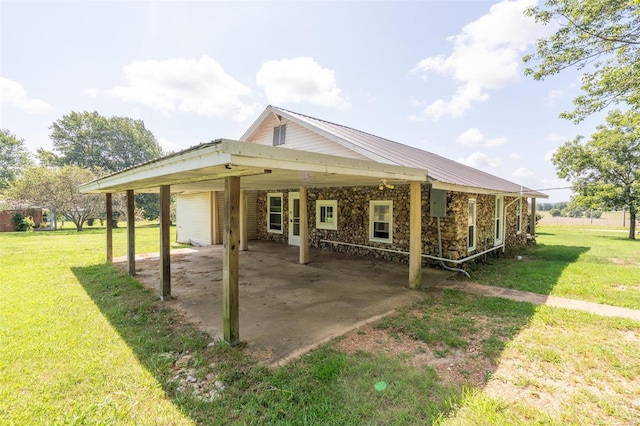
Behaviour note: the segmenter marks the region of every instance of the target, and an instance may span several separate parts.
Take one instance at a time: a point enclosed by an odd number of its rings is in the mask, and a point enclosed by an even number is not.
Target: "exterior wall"
[[[211,228],[212,223],[211,218],[211,192],[201,192],[190,194],[178,194],[176,201],[176,217],[177,233],[176,240],[181,243],[188,243],[192,241],[202,245],[210,245],[212,233]]]
[[[12,220],[15,215],[18,214],[22,215],[24,217],[30,217],[34,220],[35,227],[39,227],[43,222],[43,212],[41,208],[27,208],[29,209],[8,210],[0,211],[0,232],[14,232],[15,228],[14,224]]]
[[[283,117],[282,124],[287,124],[286,131],[285,144],[280,147],[293,149],[358,159],[369,159],[365,157],[297,124],[288,120]],[[247,142],[271,146],[273,143],[273,128],[281,123],[272,115],[263,122],[254,134]]]
[[[310,246],[375,258],[379,258],[404,262],[408,262],[407,255],[329,243],[321,240],[326,240],[407,252],[409,251],[409,185],[397,185],[394,190],[385,189],[381,191],[376,187],[307,188],[308,221]],[[446,216],[440,219],[443,258],[460,259],[494,246],[495,233],[495,195],[471,194],[448,191]],[[259,191],[257,198],[257,239],[288,243],[288,192],[298,192],[297,188],[272,191]],[[393,200],[393,242],[389,244],[369,241],[369,200]],[[439,257],[437,231],[437,218],[430,217],[429,206],[429,185],[422,186],[422,253]],[[338,200],[338,230],[316,229],[316,200]],[[267,192],[283,193],[283,234],[267,232]],[[507,208],[505,240],[508,247],[526,244],[526,232],[516,235],[515,203]],[[477,239],[476,251],[467,251],[468,213],[468,202],[469,198],[475,198],[477,211],[476,218]],[[505,197],[503,205],[507,205],[516,198]],[[523,203],[523,217],[526,217],[526,199]],[[424,263],[434,262],[425,259]]]

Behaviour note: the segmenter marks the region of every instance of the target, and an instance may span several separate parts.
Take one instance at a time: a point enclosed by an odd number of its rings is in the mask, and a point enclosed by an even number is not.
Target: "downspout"
[[[443,255],[440,224],[440,217],[437,217],[437,229],[438,239],[439,257],[442,258]],[[449,267],[441,260],[440,265],[446,270],[458,272],[460,272],[467,276],[467,278],[470,278],[470,275],[463,269],[459,268],[455,268]]]

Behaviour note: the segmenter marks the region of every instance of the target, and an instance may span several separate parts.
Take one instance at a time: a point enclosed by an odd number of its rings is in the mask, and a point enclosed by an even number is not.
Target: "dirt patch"
[[[379,329],[374,325],[369,324],[357,330],[348,333],[339,341],[335,343],[335,348],[350,354],[360,351],[365,351],[370,353],[403,358],[406,363],[417,368],[431,367],[436,371],[444,384],[477,386],[485,383],[494,367],[491,360],[481,356],[481,348],[479,344],[471,344],[463,349],[453,349],[440,345],[431,345],[412,339],[405,335],[387,330]],[[476,341],[480,342],[483,339],[477,336]]]

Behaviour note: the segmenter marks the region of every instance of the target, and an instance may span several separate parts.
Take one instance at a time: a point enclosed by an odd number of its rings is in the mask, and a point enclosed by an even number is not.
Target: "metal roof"
[[[224,177],[241,176],[241,188],[262,190],[292,188],[303,186],[321,187],[377,185],[384,179],[390,183],[427,182],[427,172],[421,168],[412,168],[391,164],[297,150],[293,150],[224,139],[219,139],[101,178],[80,186],[80,193],[102,193],[119,192],[132,189],[138,192],[156,192],[161,185],[171,185],[172,192],[194,192],[224,190]]]
[[[439,155],[348,127],[269,105],[263,113],[240,139],[245,140],[258,128],[260,123],[271,113],[282,116],[330,139],[374,161],[427,170],[429,179],[435,188],[464,190],[470,192],[520,193],[524,195],[539,198],[549,198],[546,194],[457,162]]]

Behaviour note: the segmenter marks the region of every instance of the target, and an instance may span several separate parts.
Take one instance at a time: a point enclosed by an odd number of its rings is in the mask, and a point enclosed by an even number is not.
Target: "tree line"
[[[82,230],[85,222],[105,218],[105,200],[102,194],[80,194],[78,190],[79,185],[160,157],[164,154],[152,132],[147,129],[142,121],[124,117],[106,117],[94,112],[80,112],[72,112],[55,121],[50,128],[53,149],[49,151],[40,147],[34,156],[26,147],[24,141],[6,129],[0,130],[0,197],[6,205],[25,205],[42,207],[62,216],[75,224],[78,231]],[[137,215],[153,221],[159,217],[159,199],[157,194],[136,194]],[[123,194],[114,194],[114,216],[125,217],[127,211]]]

